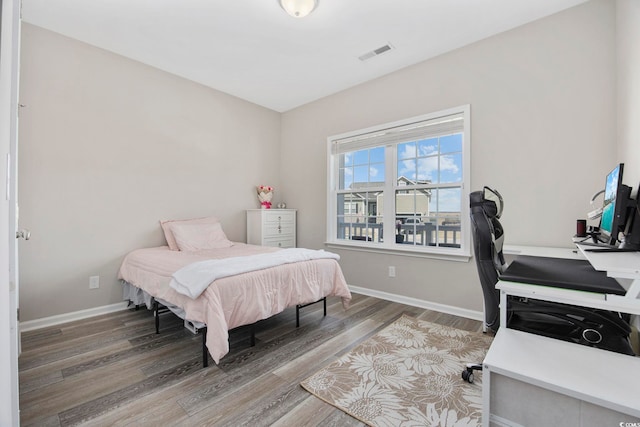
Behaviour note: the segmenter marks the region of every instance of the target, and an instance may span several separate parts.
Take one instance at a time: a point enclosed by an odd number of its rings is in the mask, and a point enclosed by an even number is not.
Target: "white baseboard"
[[[484,316],[482,312],[441,304],[423,300],[390,293],[349,285],[349,289],[355,293],[361,294],[399,303],[412,306],[454,315],[474,320],[483,321]]]
[[[475,320],[482,321],[483,317],[483,312],[470,310],[423,300],[390,293],[349,285],[349,289],[353,292],[407,305],[454,315]],[[20,322],[20,331],[25,332],[74,321],[123,310],[127,308],[127,302],[119,303],[58,315],[22,322]]]
[[[20,333],[43,328],[73,321],[80,320],[100,315],[120,311],[127,308],[127,302],[123,300],[123,302],[74,312],[21,322],[19,324]]]

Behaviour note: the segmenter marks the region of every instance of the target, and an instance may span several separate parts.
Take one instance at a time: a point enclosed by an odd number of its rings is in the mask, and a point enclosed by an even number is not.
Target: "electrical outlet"
[[[396,271],[395,266],[389,266],[388,269],[388,276],[391,277],[396,277]]]
[[[98,289],[99,287],[99,276],[90,276],[89,281],[89,289]]]

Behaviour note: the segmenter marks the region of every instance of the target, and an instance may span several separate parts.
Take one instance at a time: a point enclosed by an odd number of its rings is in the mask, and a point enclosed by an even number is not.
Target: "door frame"
[[[0,126],[0,377],[10,381],[0,381],[0,426],[19,426],[19,392],[18,369],[19,337],[17,313],[18,301],[16,224],[17,208],[16,158],[17,154],[19,53],[20,39],[20,0],[0,0],[0,122],[9,125]]]

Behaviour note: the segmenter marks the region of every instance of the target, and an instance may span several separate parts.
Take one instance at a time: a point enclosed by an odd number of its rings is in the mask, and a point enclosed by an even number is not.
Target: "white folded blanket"
[[[179,293],[195,299],[214,281],[221,278],[273,267],[285,264],[324,258],[340,260],[340,255],[322,250],[315,250],[300,248],[290,248],[273,252],[247,256],[221,259],[215,259],[197,262],[186,266],[172,274],[171,287]]]

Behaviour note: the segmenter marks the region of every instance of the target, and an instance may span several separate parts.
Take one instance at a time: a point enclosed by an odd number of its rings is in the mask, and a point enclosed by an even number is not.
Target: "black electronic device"
[[[599,227],[600,231],[600,241],[607,245],[615,245],[618,241],[619,235],[624,229],[631,200],[630,198],[631,188],[622,184],[624,164],[620,163],[612,170],[607,174],[606,179],[602,214]]]
[[[632,209],[629,213],[625,227],[622,240],[619,246],[622,249],[628,249],[640,251],[640,183],[638,186],[638,193],[632,207]]]

